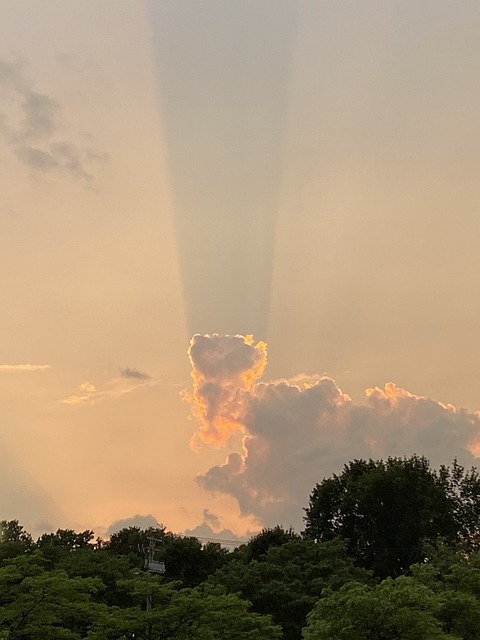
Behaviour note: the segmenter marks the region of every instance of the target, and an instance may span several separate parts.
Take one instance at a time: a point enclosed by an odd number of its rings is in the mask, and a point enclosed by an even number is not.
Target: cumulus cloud
[[[356,458],[379,458],[417,454],[427,456],[434,466],[451,463],[453,457],[470,466],[480,452],[480,416],[409,392],[393,383],[366,390],[364,404],[356,403],[328,376],[271,382],[260,382],[267,360],[266,345],[241,336],[194,336],[189,351],[193,369],[192,411],[201,422],[194,441],[223,447],[234,433],[242,433],[242,450],[230,453],[224,463],[211,468],[197,478],[200,485],[210,491],[228,494],[237,499],[242,514],[257,517],[266,525],[284,524],[301,527],[302,510],[315,483],[334,472],[339,472],[345,463]]]
[[[245,543],[252,534],[254,533],[248,532],[246,536],[237,536],[229,529],[219,529],[213,528],[206,522],[204,522],[191,529],[186,529],[182,535],[185,537],[196,537],[201,543],[212,542],[217,542],[227,548],[233,548]]]
[[[0,364],[0,371],[43,371],[51,368],[51,365],[47,364],[30,364],[27,363],[23,364]]]
[[[204,509],[203,512],[203,522],[208,524],[210,526],[217,529],[220,528],[220,520],[218,516],[213,513],[211,513],[208,509]]]
[[[243,413],[248,404],[247,400],[257,379],[263,372],[266,365],[266,343],[260,342],[255,345],[252,336],[230,336],[210,335],[202,336],[197,334],[192,339],[188,353],[192,366],[193,390],[191,398],[194,413],[200,421],[200,428],[195,436],[193,444],[199,441],[218,447],[224,446],[235,432],[244,428],[246,417]]]
[[[124,528],[133,527],[137,527],[144,530],[150,528],[161,528],[163,527],[152,514],[144,515],[137,514],[132,517],[116,520],[107,528],[107,535],[110,536]]]
[[[92,167],[95,162],[107,160],[107,156],[72,140],[64,140],[62,133],[62,106],[56,99],[36,90],[26,75],[23,60],[12,61],[0,60],[0,132],[19,160],[35,172],[48,173],[65,173],[89,186],[93,186],[94,178]]]

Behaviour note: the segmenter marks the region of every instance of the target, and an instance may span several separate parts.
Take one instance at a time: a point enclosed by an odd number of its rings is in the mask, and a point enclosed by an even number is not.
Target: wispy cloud
[[[92,382],[87,381],[79,385],[79,392],[61,400],[61,403],[70,405],[91,404],[110,399],[117,399],[133,392],[142,387],[149,386],[156,386],[160,384],[160,381],[152,378],[146,374],[141,374],[142,377],[135,376],[119,377],[114,378],[107,382],[106,388],[100,389]]]
[[[26,363],[22,364],[0,364],[0,371],[43,371],[51,368],[51,365],[47,364],[33,364]]]
[[[210,491],[229,494],[237,500],[242,514],[256,517],[269,526],[279,522],[301,526],[302,508],[315,484],[331,473],[340,471],[345,463],[356,458],[381,458],[416,454],[428,456],[434,466],[451,463],[454,456],[463,464],[472,465],[480,454],[480,415],[412,393],[392,383],[366,390],[364,404],[357,404],[327,376],[292,381],[260,382],[259,378],[267,362],[266,345],[241,336],[194,336],[189,351],[193,369],[194,388],[191,397],[194,415],[201,421],[194,441],[218,447],[225,446],[234,434],[242,434],[241,449],[229,454],[224,464],[214,466],[198,476],[199,485]]]
[[[40,173],[65,173],[91,187],[94,183],[93,167],[95,162],[107,160],[107,154],[102,153],[71,140],[65,140],[62,133],[63,109],[61,104],[54,98],[36,90],[26,75],[24,62],[19,60],[13,61],[0,60],[0,132],[19,160],[33,171]]]
[[[138,370],[134,368],[130,368],[128,367],[120,371],[122,377],[124,378],[131,379],[146,380],[151,379],[149,375]]]

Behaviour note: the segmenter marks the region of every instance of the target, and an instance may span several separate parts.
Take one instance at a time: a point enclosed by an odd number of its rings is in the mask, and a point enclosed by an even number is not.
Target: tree
[[[33,540],[30,534],[19,524],[18,520],[4,521],[0,521],[0,564],[4,560],[18,556],[32,549],[33,544]]]
[[[355,582],[348,583],[340,591],[327,593],[318,602],[308,617],[308,623],[303,632],[304,640],[439,640],[453,638],[442,630],[440,621],[435,616],[439,603],[438,599],[429,588],[410,577],[402,576],[394,580],[389,577],[379,585],[372,587]]]
[[[258,615],[249,611],[249,604],[232,594],[226,594],[222,589],[210,587],[180,589],[173,583],[164,583],[155,576],[144,574],[135,577],[125,582],[132,597],[131,606],[123,609],[111,608],[98,618],[88,635],[89,640],[117,640],[121,638],[135,638],[139,640],[210,640],[227,638],[231,640],[278,640],[281,636],[280,629],[274,625],[268,617]],[[145,606],[148,598],[149,608]]]
[[[39,537],[35,545],[41,552],[44,557],[53,565],[57,564],[61,558],[70,553],[82,549],[87,549],[91,547],[91,542],[94,537],[94,532],[90,530],[86,530],[78,533],[73,530],[67,529],[59,529],[54,533],[46,533]]]
[[[436,616],[440,622],[443,630],[451,636],[461,638],[465,640],[477,640],[480,627],[480,551],[467,557],[463,551],[450,548],[440,544],[433,552],[430,562],[411,566],[412,575],[418,582],[427,587],[436,594],[438,602]]]
[[[164,529],[151,529],[144,530],[135,526],[126,527],[111,535],[110,539],[106,546],[109,551],[114,554],[127,556],[132,567],[143,567],[145,556],[145,551],[148,547],[148,537],[151,536],[160,539],[164,537]]]
[[[89,546],[88,547],[63,556],[56,567],[65,571],[69,577],[100,578],[105,588],[95,593],[94,598],[95,602],[103,603],[109,606],[128,606],[130,602],[129,594],[121,583],[130,576],[131,567],[127,556],[111,554],[105,549]]]
[[[450,468],[442,467],[438,473],[431,469],[428,461],[423,457],[413,456],[409,458],[389,458],[385,461],[356,460],[345,466],[342,474],[333,476],[316,485],[311,495],[305,518],[306,522],[305,535],[314,540],[327,540],[339,537],[347,542],[349,552],[365,567],[372,570],[381,577],[397,576],[407,571],[411,565],[424,559],[424,543],[441,537],[451,544],[460,541],[471,551],[477,543],[480,520],[480,482],[474,470],[467,473],[457,462]]]
[[[46,571],[44,567],[45,561],[38,552],[33,554],[19,556],[8,561],[0,569],[0,632],[9,640],[37,640],[41,638],[48,638],[52,640],[76,640],[85,636],[89,627],[93,624],[96,614],[96,608],[91,596],[104,585],[97,579],[71,578],[63,571],[56,570]]]
[[[298,536],[293,536],[286,542],[278,546],[273,545],[254,559],[251,554],[250,542],[233,554],[234,558],[209,579],[211,583],[224,585],[230,593],[237,593],[252,603],[253,610],[260,614],[269,614],[277,624],[281,625],[285,640],[298,640],[305,625],[307,616],[325,588],[329,587],[337,589],[355,577],[359,580],[370,581],[370,576],[366,571],[355,567],[352,559],[347,556],[345,545],[341,540],[336,540],[317,544],[310,540],[302,539]],[[259,537],[252,539],[254,549],[258,549]]]
[[[195,537],[185,537],[166,534],[158,549],[158,558],[164,561],[166,567],[165,580],[181,581],[183,586],[193,587],[202,583],[212,574],[226,562],[229,552],[217,543],[208,543],[204,545]]]
[[[247,560],[260,560],[265,557],[269,550],[274,547],[279,547],[292,540],[300,538],[292,529],[286,530],[282,526],[277,526],[273,528],[265,528],[260,532],[252,537],[245,546],[243,545]]]
[[[112,535],[106,547],[109,552],[115,555],[123,555],[127,556],[132,567],[143,568],[145,559],[145,555],[149,545],[149,538],[153,537],[156,541],[155,559],[165,562],[166,567],[165,580],[182,581],[183,586],[196,586],[203,582],[211,574],[226,562],[229,552],[218,544],[212,543],[202,544],[196,537],[189,537],[177,536],[170,532],[166,532],[164,528],[151,528],[144,530],[137,527],[127,527]]]

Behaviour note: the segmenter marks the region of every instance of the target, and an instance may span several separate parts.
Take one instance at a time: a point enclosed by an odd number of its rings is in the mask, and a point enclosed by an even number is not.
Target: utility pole
[[[144,566],[148,573],[158,574],[165,575],[165,564],[163,561],[159,561],[155,560],[156,542],[162,543],[162,541],[157,539],[153,537],[148,537],[149,544],[147,550],[145,554],[145,561]],[[146,610],[149,611],[153,608],[153,596],[149,593],[146,600]]]

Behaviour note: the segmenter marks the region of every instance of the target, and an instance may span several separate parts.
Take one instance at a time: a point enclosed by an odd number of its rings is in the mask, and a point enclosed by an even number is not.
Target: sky
[[[456,458],[469,467],[480,457],[479,274],[480,7],[476,0],[107,0],[0,0],[0,465],[0,519],[17,519],[34,535],[57,528],[94,529],[102,536],[125,524],[163,523],[168,529],[217,536],[242,535],[278,523],[299,529],[312,487],[353,458],[424,454],[437,466]]]

